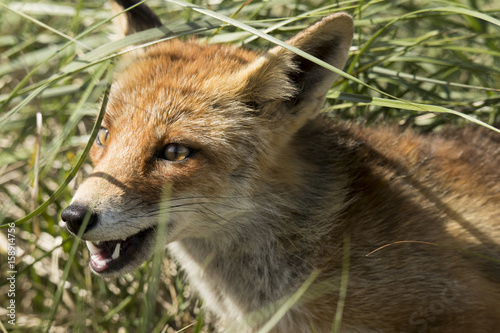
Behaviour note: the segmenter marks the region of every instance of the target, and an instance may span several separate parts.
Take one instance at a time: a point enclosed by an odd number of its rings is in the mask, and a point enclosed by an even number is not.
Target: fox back
[[[220,318],[220,328],[229,332],[256,332],[298,292],[304,292],[272,328],[271,332],[331,332],[335,316],[342,332],[454,332],[497,332],[500,325],[500,182],[499,135],[476,126],[424,135],[393,127],[364,127],[334,120],[320,111],[328,91],[338,75],[279,46],[264,53],[223,45],[209,45],[192,39],[185,41],[174,39],[149,46],[122,59],[123,64],[112,85],[107,110],[91,154],[94,170],[80,186],[70,205],[61,214],[70,232],[77,234],[80,229],[91,254],[90,267],[97,275],[116,276],[133,271],[151,256],[158,242],[165,243],[209,308]],[[286,42],[342,70],[346,61],[354,32],[351,16],[339,13],[325,17]],[[123,34],[160,26],[160,20],[143,3],[123,15]],[[116,1],[119,8],[131,6],[135,1]]]

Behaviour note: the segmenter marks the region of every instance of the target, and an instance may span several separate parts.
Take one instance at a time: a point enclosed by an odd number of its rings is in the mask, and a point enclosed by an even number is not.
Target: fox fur
[[[155,241],[164,241],[208,306],[219,318],[222,332],[257,332],[312,275],[312,284],[270,331],[278,333],[301,332],[331,332],[342,291],[339,284],[344,273],[348,281],[341,319],[341,332],[381,332],[498,333],[500,324],[500,137],[494,132],[472,126],[424,135],[390,126],[366,127],[334,120],[320,111],[326,95],[338,75],[278,46],[264,53],[223,45],[211,45],[197,41],[172,39],[148,47],[126,59],[113,84],[101,131],[90,155],[95,169],[79,188],[62,217],[73,234],[88,220],[82,237],[92,251],[91,269],[102,276],[115,276],[132,271],[152,255]],[[346,61],[353,36],[353,23],[350,15],[339,13],[325,17],[286,42],[342,69]],[[159,26],[159,18],[144,3],[125,14],[124,34]],[[131,6],[135,1],[116,1],[120,8]],[[164,235],[157,235],[161,222],[167,227]]]

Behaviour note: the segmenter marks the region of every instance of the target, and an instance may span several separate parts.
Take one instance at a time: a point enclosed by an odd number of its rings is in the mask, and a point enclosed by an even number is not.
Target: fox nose
[[[68,230],[72,233],[76,235],[86,219],[88,219],[87,226],[86,224],[85,232],[89,231],[96,225],[97,219],[97,214],[89,211],[88,207],[84,205],[73,204],[64,209],[61,215],[62,221],[66,222]]]

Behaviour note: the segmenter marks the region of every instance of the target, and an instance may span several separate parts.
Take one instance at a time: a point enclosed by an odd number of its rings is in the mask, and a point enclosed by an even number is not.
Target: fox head
[[[83,240],[87,241],[91,256],[90,266],[95,273],[111,276],[130,272],[150,257],[157,239],[170,243],[186,238],[216,238],[221,242],[248,228],[247,217],[260,211],[258,199],[270,189],[283,193],[297,186],[296,171],[301,162],[296,156],[295,148],[289,144],[297,132],[312,118],[318,114],[327,92],[338,75],[281,47],[261,53],[225,45],[211,45],[193,40],[183,41],[175,39],[153,45],[127,59],[112,85],[107,109],[98,135],[90,154],[95,169],[80,186],[71,203],[61,214],[70,232],[76,234],[84,224]],[[342,12],[324,18],[290,39],[288,43],[340,69],[344,66],[352,40],[353,26],[351,17]],[[122,25],[124,34],[158,26],[159,19],[142,3],[126,14]],[[158,236],[158,230],[165,230],[164,234]]]

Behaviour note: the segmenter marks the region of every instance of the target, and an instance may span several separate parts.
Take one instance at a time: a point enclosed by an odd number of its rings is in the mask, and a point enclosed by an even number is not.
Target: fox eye
[[[96,143],[100,146],[106,146],[107,143],[109,139],[109,134],[108,130],[103,127],[102,126],[98,132],[96,139]]]
[[[192,154],[193,150],[187,146],[182,144],[172,143],[167,145],[164,151],[164,158],[169,161],[181,161],[187,158]]]

